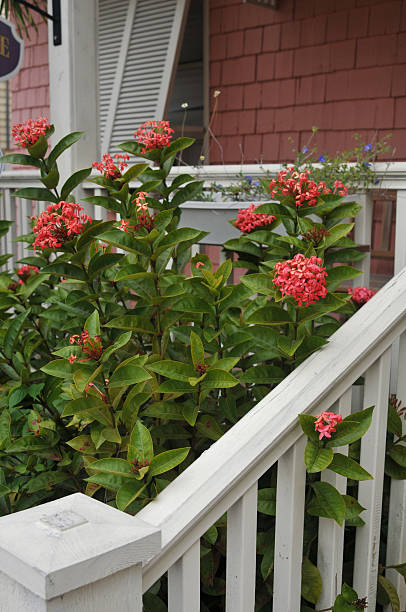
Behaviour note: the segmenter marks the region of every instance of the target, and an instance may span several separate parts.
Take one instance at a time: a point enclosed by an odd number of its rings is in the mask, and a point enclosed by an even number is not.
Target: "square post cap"
[[[0,518],[0,570],[44,600],[50,599],[91,583],[130,567],[147,561],[161,550],[161,535],[160,530],[135,517],[129,515],[81,493],[78,493]]]

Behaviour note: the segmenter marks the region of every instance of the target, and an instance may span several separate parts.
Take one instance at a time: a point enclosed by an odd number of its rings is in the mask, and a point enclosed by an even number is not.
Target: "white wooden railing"
[[[168,612],[198,612],[200,608],[200,537],[227,512],[227,569],[226,612],[253,612],[255,597],[257,490],[258,480],[274,463],[278,464],[273,608],[274,612],[300,612],[305,470],[303,457],[305,438],[298,423],[297,413],[313,414],[333,409],[345,416],[351,413],[352,384],[361,376],[365,377],[363,407],[375,406],[372,424],[361,444],[361,464],[375,479],[359,483],[358,500],[366,509],[363,515],[365,526],[357,527],[353,584],[361,597],[368,596],[368,610],[375,611],[387,412],[392,346],[400,337],[400,367],[396,374],[397,392],[406,398],[405,366],[406,362],[406,267],[331,337],[329,344],[306,360],[163,491],[160,495],[133,518],[85,496],[78,494],[0,519],[0,610],[69,611],[84,612],[120,609],[124,612],[141,612],[141,594],[168,571]],[[318,562],[323,581],[323,591],[317,609],[329,608],[341,589],[344,529],[327,519],[319,519]],[[395,489],[391,502],[387,557],[390,564],[406,560],[406,547],[403,503]],[[346,492],[345,478],[324,472],[322,478]]]

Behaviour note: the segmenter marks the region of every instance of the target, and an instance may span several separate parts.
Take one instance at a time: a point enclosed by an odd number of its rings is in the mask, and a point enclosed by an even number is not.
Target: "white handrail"
[[[152,502],[136,515],[162,531],[162,551],[143,569],[143,589],[147,589],[226,511],[297,441],[301,434],[297,414],[326,411],[385,351],[406,328],[406,267],[330,338],[329,344],[306,360],[191,465]]]

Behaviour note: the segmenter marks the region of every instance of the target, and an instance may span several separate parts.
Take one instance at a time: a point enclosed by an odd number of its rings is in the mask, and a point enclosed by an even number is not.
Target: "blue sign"
[[[13,23],[1,17],[0,18],[0,81],[7,80],[16,74],[20,69],[23,61],[24,51],[24,43],[17,33]]]

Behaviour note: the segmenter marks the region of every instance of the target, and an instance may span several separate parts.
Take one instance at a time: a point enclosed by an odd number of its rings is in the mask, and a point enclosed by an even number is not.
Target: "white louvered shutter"
[[[134,131],[145,121],[153,119],[158,120],[163,119],[174,67],[181,32],[188,0],[99,0],[98,37],[99,72],[99,108],[101,143],[101,154],[113,151],[117,145],[124,141],[132,139]]]

